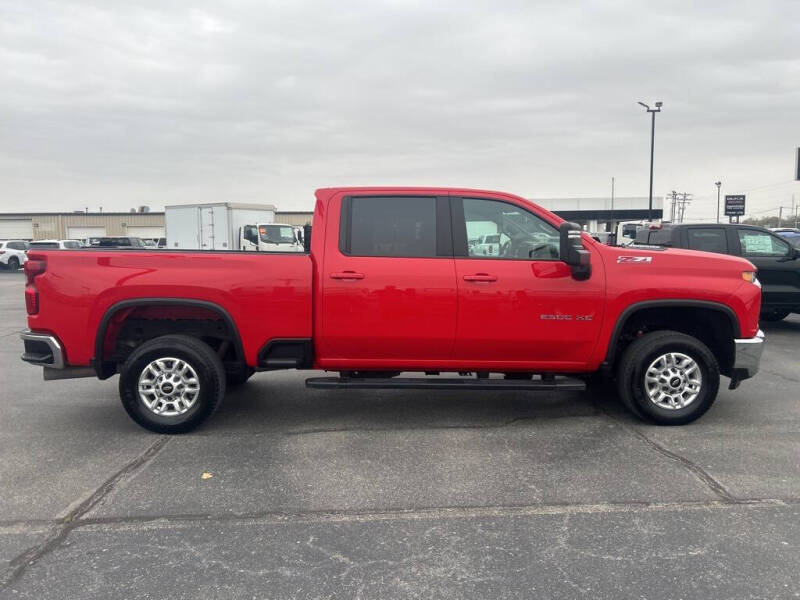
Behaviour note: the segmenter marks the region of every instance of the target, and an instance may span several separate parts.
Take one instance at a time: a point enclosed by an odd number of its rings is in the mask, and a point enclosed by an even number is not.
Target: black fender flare
[[[741,336],[740,324],[734,311],[728,306],[719,302],[685,299],[664,299],[662,300],[642,301],[631,304],[624,309],[617,319],[608,344],[605,361],[607,365],[613,364],[618,340],[625,325],[629,319],[639,311],[654,308],[697,308],[713,310],[726,315],[730,321],[735,339]]]
[[[204,308],[216,313],[222,318],[232,335],[236,354],[244,363],[245,359],[244,351],[238,328],[234,320],[228,311],[218,304],[208,301],[195,299],[179,298],[144,297],[123,300],[113,304],[107,309],[101,320],[96,333],[94,358],[90,362],[99,379],[107,379],[116,373],[116,364],[109,361],[103,360],[103,355],[106,335],[112,318],[121,309],[145,306],[186,306]]]

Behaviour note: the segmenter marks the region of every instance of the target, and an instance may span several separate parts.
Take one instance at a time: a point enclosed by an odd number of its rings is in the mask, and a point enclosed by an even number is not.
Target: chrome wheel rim
[[[648,397],[652,403],[661,408],[672,410],[682,409],[688,406],[697,399],[702,388],[702,372],[696,361],[686,354],[675,352],[670,352],[657,357],[646,370],[644,378],[645,389]]]
[[[200,391],[199,379],[195,370],[191,365],[182,359],[171,357],[165,357],[154,360],[144,367],[139,377],[138,383],[139,397],[146,407],[156,415],[168,417],[183,415],[192,408],[197,401]]]

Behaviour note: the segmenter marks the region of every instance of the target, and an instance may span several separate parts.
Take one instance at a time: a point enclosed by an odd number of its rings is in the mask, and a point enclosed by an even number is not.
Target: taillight
[[[25,298],[27,314],[32,315],[38,314],[39,309],[39,292],[35,285],[35,278],[45,272],[46,268],[46,263],[44,259],[29,259],[24,266],[24,270],[26,278]]]

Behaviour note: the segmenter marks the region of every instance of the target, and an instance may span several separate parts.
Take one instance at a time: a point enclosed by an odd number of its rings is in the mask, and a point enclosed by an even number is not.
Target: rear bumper
[[[735,349],[735,356],[733,369],[734,373],[738,380],[742,380],[752,377],[758,372],[761,357],[763,350],[765,337],[763,331],[759,330],[754,338],[738,339],[734,339]]]
[[[29,330],[24,330],[20,335],[24,345],[24,352],[21,358],[24,361],[35,365],[55,369],[64,369],[65,366],[63,349],[59,341],[52,335],[39,333],[35,333]]]

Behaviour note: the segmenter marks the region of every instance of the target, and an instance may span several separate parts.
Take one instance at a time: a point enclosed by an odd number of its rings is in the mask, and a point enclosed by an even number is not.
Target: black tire
[[[240,386],[246,383],[255,372],[253,368],[249,367],[245,367],[235,372],[228,372],[226,375],[226,383],[228,388]]]
[[[699,340],[686,334],[667,330],[648,333],[638,338],[627,347],[621,356],[617,371],[617,389],[621,400],[633,413],[651,422],[662,425],[680,425],[692,422],[700,417],[711,407],[717,396],[720,375],[718,362],[707,346]],[[652,363],[660,356],[668,353],[681,353],[695,361],[699,368],[702,378],[698,395],[685,407],[676,409],[664,408],[656,404],[648,397],[645,381],[645,373]]]
[[[166,335],[148,341],[135,349],[122,366],[119,382],[119,393],[124,408],[131,418],[144,428],[159,433],[183,433],[192,430],[214,414],[225,395],[226,387],[225,371],[219,357],[207,344],[196,338],[184,335]],[[190,408],[182,414],[167,416],[157,414],[146,405],[139,393],[139,379],[146,366],[157,359],[169,357],[179,359],[186,362],[195,372],[199,383],[199,392]]]
[[[7,266],[8,270],[13,272],[18,270],[20,265],[19,260],[19,259],[13,256],[9,258]]]
[[[765,311],[760,314],[760,320],[767,322],[775,322],[780,321],[789,315],[791,311],[787,310],[777,310],[773,310]]]

